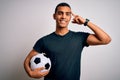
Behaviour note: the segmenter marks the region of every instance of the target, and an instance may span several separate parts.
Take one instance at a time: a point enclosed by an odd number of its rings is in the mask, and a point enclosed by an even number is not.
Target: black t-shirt
[[[50,72],[46,77],[45,75],[45,80],[79,80],[80,76],[80,67],[81,53],[84,47],[84,46],[88,46],[88,44],[86,42],[87,36],[88,38],[89,33],[80,32],[76,32],[70,31],[68,33],[62,36],[58,35],[54,32],[50,34],[39,39],[34,46],[33,49],[40,53],[44,52],[45,53],[50,57],[52,64],[52,66]]]

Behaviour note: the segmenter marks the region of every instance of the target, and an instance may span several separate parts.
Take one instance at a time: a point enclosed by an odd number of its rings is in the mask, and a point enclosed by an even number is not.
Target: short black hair
[[[56,7],[55,10],[55,14],[57,12],[57,8],[60,6],[66,6],[70,8],[71,9],[70,5],[68,3],[62,2],[63,3],[59,3]]]

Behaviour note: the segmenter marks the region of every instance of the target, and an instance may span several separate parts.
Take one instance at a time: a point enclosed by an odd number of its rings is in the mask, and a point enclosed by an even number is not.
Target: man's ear
[[[53,19],[56,19],[55,14],[54,12],[53,17]]]

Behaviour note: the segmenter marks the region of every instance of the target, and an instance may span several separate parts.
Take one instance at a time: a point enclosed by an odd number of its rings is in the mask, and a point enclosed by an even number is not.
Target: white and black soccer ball
[[[32,70],[36,69],[37,68],[44,67],[45,69],[41,70],[43,71],[41,72],[50,70],[51,66],[51,63],[50,58],[49,58],[45,55],[47,54],[41,53],[39,54],[38,54],[32,57],[30,61],[30,66]]]

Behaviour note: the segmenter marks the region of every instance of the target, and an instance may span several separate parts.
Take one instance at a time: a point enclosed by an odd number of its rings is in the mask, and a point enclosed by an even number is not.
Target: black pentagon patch
[[[47,63],[45,65],[45,69],[49,69],[50,65],[51,64]]]
[[[41,62],[41,59],[39,58],[35,58],[34,62],[37,64]]]

